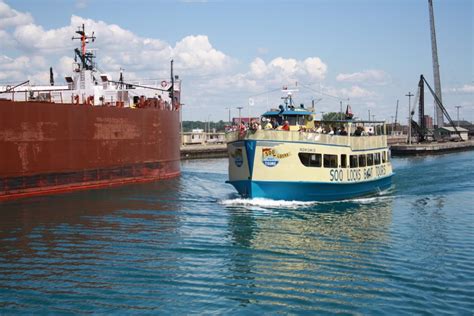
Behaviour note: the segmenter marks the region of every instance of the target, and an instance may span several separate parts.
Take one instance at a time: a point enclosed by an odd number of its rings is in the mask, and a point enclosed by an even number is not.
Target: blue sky
[[[399,119],[407,117],[408,90],[415,94],[419,75],[423,74],[433,86],[428,0],[401,0],[225,1],[96,1],[92,0],[64,1],[0,0],[0,61],[0,82],[21,80],[26,77],[39,82],[46,79],[50,65],[62,76],[67,72],[72,56],[70,34],[82,20],[96,31],[97,39],[93,46],[97,49],[98,62],[103,70],[115,76],[122,66],[128,78],[166,78],[169,59],[174,58],[177,72],[183,80],[183,118],[191,120],[227,120],[229,107],[233,116],[237,116],[236,106],[246,106],[244,113],[258,114],[280,103],[281,92],[263,93],[298,82],[299,91],[295,96],[296,102],[308,104],[315,98],[318,112],[338,111],[341,99],[345,106],[348,102],[357,116],[367,118],[368,110],[378,119],[393,120],[397,98],[400,102]],[[444,103],[454,120],[456,116],[455,105],[461,105],[460,118],[474,121],[473,23],[474,7],[472,0],[433,0]],[[433,114],[432,98],[427,95],[427,113]],[[249,98],[254,99],[254,105],[248,109]]]

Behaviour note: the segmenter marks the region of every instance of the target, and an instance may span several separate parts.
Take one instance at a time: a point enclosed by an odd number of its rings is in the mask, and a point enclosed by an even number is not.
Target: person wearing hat
[[[267,130],[272,129],[273,127],[271,123],[270,119],[266,118],[268,119],[264,119],[266,120],[266,124],[264,125],[264,129]]]

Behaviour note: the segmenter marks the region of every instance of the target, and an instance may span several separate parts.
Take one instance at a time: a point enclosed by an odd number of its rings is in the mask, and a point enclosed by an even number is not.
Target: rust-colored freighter
[[[179,116],[180,106],[180,82],[171,69],[171,79],[154,84],[125,82],[121,74],[119,81],[112,81],[108,75],[98,72],[93,61],[94,55],[86,49],[86,42],[95,39],[94,35],[87,36],[83,25],[77,32],[83,48],[75,50],[76,60],[73,76],[66,78],[67,86],[55,86],[51,75],[51,86],[30,86],[25,83],[14,86],[0,87],[0,200],[42,194],[162,179],[178,176],[180,172]]]

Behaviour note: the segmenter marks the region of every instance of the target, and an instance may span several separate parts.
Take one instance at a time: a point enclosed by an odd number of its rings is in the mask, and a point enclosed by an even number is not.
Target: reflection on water
[[[391,223],[392,197],[379,197],[356,202],[314,203],[256,200],[251,202],[237,199],[221,202],[229,208],[229,228],[233,242],[243,249],[249,248],[253,251],[234,256],[234,266],[229,270],[234,271],[236,278],[240,275],[256,276],[247,280],[249,301],[245,303],[265,302],[265,304],[278,306],[282,301],[297,297],[303,305],[320,301],[319,307],[314,306],[309,309],[325,311],[322,305],[329,303],[328,310],[332,308],[349,311],[350,307],[339,296],[338,288],[353,293],[346,297],[373,297],[373,293],[364,293],[358,289],[360,283],[379,283],[378,276],[354,274],[359,269],[371,269],[372,254],[377,254],[386,242],[387,238],[386,232]],[[294,209],[279,209],[282,204],[288,207],[299,205]],[[243,209],[238,205],[243,205],[251,209]],[[372,208],[377,204],[377,212]]]
[[[474,274],[471,267],[474,260],[474,212],[472,201],[474,172],[467,168],[474,163],[474,156],[467,153],[436,158],[393,160],[396,171],[394,189],[374,197],[332,203],[271,201],[262,199],[246,200],[239,197],[231,186],[224,184],[227,177],[227,159],[184,162],[180,179],[0,203],[0,306],[2,313],[46,314],[89,313],[185,314],[189,313],[242,314],[280,313],[299,314],[345,313],[350,314],[471,314],[474,309],[473,296]],[[461,170],[467,175],[454,182],[447,179]]]

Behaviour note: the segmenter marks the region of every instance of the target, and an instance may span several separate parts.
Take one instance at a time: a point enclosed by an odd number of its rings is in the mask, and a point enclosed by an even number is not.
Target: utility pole
[[[231,108],[229,107],[225,109],[228,109],[228,120],[229,124],[233,125],[232,124],[231,119]]]
[[[340,101],[340,110],[339,119],[342,120],[342,101]]]
[[[397,98],[396,112],[395,115],[395,120],[394,122],[396,126],[397,123],[398,113],[399,101]]]
[[[371,109],[368,109],[368,120],[369,122],[371,117],[370,110]]]
[[[411,114],[411,97],[414,96],[411,92],[404,96],[408,96],[409,100],[408,107],[409,112],[408,121],[408,143],[411,144],[411,119],[412,121]]]
[[[457,126],[460,127],[460,125],[459,122],[460,124],[459,117],[459,109],[463,106],[455,106],[457,110]]]

